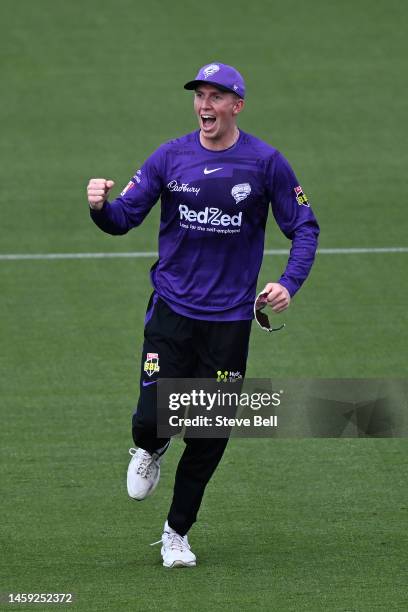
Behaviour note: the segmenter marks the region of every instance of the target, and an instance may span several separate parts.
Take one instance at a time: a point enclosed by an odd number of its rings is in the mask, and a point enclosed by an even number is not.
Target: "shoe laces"
[[[184,537],[174,531],[165,531],[161,539],[149,545],[152,546],[162,543],[167,547],[173,550],[177,550],[182,552],[187,549],[191,549],[185,536]]]
[[[150,455],[147,451],[143,450],[143,454],[137,469],[136,473],[143,478],[149,478],[151,475],[153,467],[156,462],[155,456]],[[134,448],[129,448],[129,454],[133,457],[138,450]]]
[[[190,548],[185,538],[173,530],[172,532],[165,532],[167,541],[166,544],[171,550],[176,550],[183,551]]]

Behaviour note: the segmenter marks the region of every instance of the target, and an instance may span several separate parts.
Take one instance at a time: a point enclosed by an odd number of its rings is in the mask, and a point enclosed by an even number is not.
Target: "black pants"
[[[144,341],[141,368],[140,395],[137,408],[132,420],[132,433],[135,444],[151,453],[165,449],[169,439],[157,438],[157,388],[156,384],[158,377],[169,378],[216,378],[219,370],[223,371],[240,372],[243,378],[245,374],[251,324],[251,320],[224,322],[217,322],[193,319],[177,314],[162,300],[154,293],[150,299],[145,320]],[[168,517],[168,524],[182,535],[186,534],[196,519],[205,488],[220,460],[228,443],[228,438],[209,439],[197,438],[184,438],[186,446],[178,465],[175,478],[174,493]]]

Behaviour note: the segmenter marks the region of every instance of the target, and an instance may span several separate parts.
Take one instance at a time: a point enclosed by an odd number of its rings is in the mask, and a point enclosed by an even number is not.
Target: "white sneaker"
[[[160,461],[161,457],[155,453],[153,455],[141,448],[130,448],[129,453],[132,457],[129,464],[127,472],[127,485],[128,495],[135,500],[142,500],[152,494],[158,484],[160,476]]]
[[[161,541],[162,543],[161,553],[163,560],[163,566],[168,568],[179,567],[192,567],[196,566],[196,557],[191,550],[188,541],[187,535],[183,536],[180,535],[169,526],[167,521],[166,521]]]

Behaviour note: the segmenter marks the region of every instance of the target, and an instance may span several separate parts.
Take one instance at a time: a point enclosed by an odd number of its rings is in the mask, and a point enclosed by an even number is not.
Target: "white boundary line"
[[[37,254],[0,254],[0,260],[57,260],[80,259],[92,259],[115,258],[144,258],[157,257],[157,252],[112,252],[110,253],[98,252],[92,253],[59,253]]]
[[[152,258],[158,256],[157,252],[149,251],[134,252],[122,252],[66,253],[21,254],[0,254],[0,261],[33,260],[58,260],[81,259],[127,258]],[[319,255],[334,255],[384,253],[408,253],[408,247],[369,247],[365,248],[322,248],[317,250]],[[288,255],[289,249],[270,249],[264,251],[264,255]]]

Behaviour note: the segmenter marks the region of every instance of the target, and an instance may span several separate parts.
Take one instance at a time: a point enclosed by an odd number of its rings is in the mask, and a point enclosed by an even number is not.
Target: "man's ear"
[[[236,115],[242,111],[244,107],[245,103],[243,99],[242,100],[241,98],[236,100],[233,106],[233,114]]]

